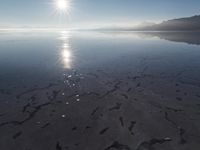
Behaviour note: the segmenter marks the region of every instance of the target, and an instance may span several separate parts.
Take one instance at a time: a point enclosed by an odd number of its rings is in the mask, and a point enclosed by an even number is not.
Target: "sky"
[[[56,0],[0,0],[0,27],[74,27],[74,28],[102,26],[130,26],[138,24],[144,22],[162,22],[160,21],[176,18],[191,16],[200,14],[200,0],[71,0],[71,8],[65,15],[57,10],[55,3]]]

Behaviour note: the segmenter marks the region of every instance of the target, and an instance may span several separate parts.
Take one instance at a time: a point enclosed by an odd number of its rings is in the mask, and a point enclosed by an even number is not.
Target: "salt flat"
[[[0,34],[0,145],[0,150],[115,150],[199,150],[200,146],[200,63],[200,51],[199,42],[195,37],[199,37],[199,33],[181,33],[181,37],[188,37],[183,39],[179,38],[180,33],[176,34],[172,33],[146,33],[124,32],[71,32],[67,31],[57,32],[38,32],[34,31],[22,32],[2,32]]]

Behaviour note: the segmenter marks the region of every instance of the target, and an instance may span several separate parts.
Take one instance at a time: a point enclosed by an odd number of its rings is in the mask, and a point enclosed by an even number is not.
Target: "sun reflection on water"
[[[70,44],[70,32],[68,31],[62,31],[60,34],[59,40],[61,41],[61,47],[60,45],[61,55],[61,61],[63,65],[64,68],[67,69],[71,69],[72,65],[72,58],[73,60],[72,50]]]

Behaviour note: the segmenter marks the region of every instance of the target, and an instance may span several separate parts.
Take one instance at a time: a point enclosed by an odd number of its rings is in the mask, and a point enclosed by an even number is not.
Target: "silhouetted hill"
[[[152,25],[154,26],[143,27],[143,30],[154,30],[158,31],[156,30],[165,31],[194,31],[199,30],[200,32],[200,15],[196,16],[185,18],[176,19],[165,21],[160,24]]]
[[[200,15],[198,15],[194,16],[185,18],[176,19],[165,21],[159,24],[147,23],[144,22],[144,23],[138,26],[134,27],[108,27],[96,29],[94,30],[105,31],[200,31]]]

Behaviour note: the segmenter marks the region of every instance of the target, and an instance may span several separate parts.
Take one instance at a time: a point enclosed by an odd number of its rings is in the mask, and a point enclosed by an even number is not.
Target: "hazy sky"
[[[53,27],[58,27],[64,24],[73,27],[104,25],[126,25],[135,24],[139,22],[150,21],[158,22],[164,20],[175,18],[200,14],[200,0],[72,0],[72,8],[69,14],[61,17],[59,13],[55,13],[56,6],[53,4],[55,0],[0,0],[0,26],[30,26]]]

